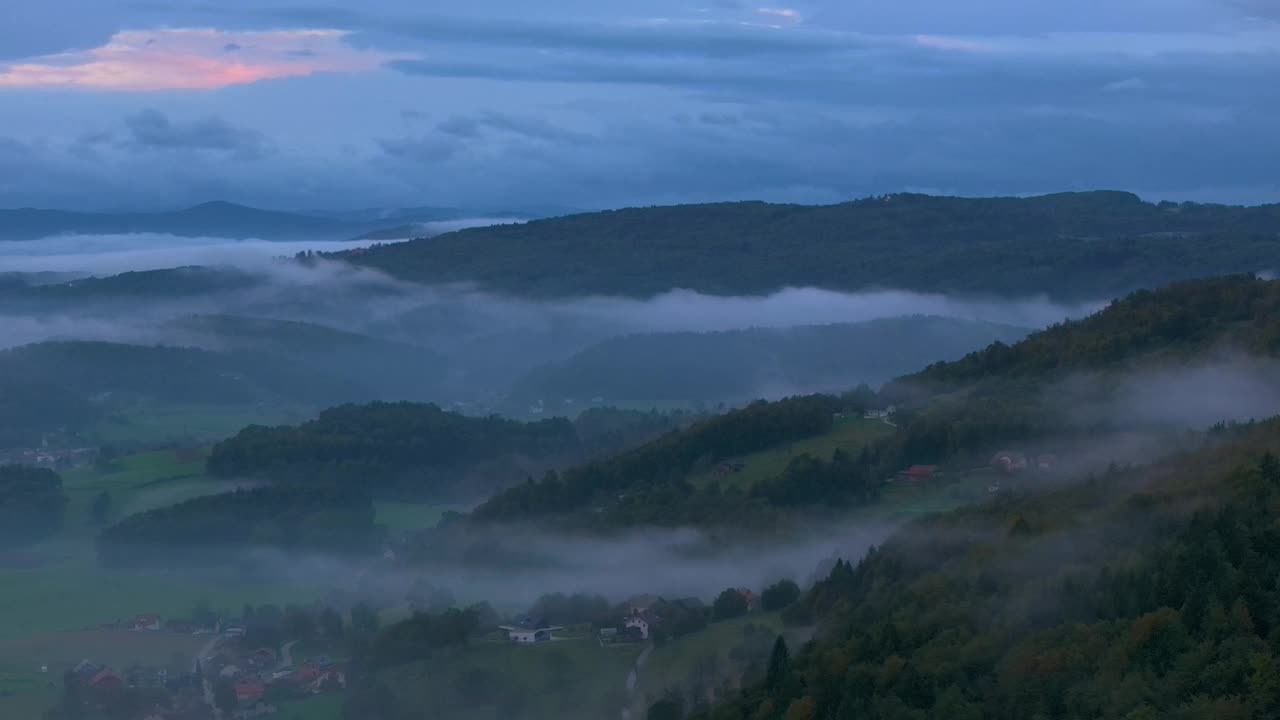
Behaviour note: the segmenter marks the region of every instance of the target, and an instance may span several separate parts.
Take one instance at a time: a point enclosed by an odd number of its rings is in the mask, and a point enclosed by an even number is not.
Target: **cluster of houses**
[[[52,449],[51,448],[0,448],[0,465],[21,465],[62,470],[89,464],[95,460],[98,452],[97,448]]]
[[[702,600],[696,597],[667,600],[649,595],[640,595],[632,598],[624,603],[614,621],[598,627],[596,632],[598,641],[602,644],[649,642],[660,632],[676,635],[682,634],[681,627],[701,627],[709,617],[710,609]],[[551,625],[541,618],[522,616],[507,625],[500,626],[510,642],[517,644],[535,644],[559,640],[555,633],[566,628]],[[748,611],[759,609],[759,596],[749,588],[736,589],[741,596]],[[698,618],[697,622],[689,623],[688,618]]]
[[[137,707],[138,703],[123,700],[130,694],[144,698],[145,720],[214,720],[215,713],[207,701],[202,681],[198,674],[191,672],[175,674],[164,668],[133,666],[121,672],[89,660],[83,660],[70,670],[64,682],[78,684],[78,696],[88,703],[108,710],[124,705]]]
[[[1031,470],[1047,471],[1057,466],[1058,462],[1057,456],[1052,454],[1040,454],[1033,457],[1019,451],[999,451],[991,458],[990,465],[994,468],[1009,473]]]
[[[235,707],[230,716],[222,715],[222,720],[246,720],[276,714],[275,702],[345,689],[347,680],[345,667],[323,655],[296,662],[287,648],[247,647],[244,641],[246,633],[244,626],[214,620],[212,624],[181,618],[166,620],[155,614],[140,614],[126,620],[105,624],[100,628],[132,632],[164,632],[211,636],[202,657],[197,659],[191,671],[176,674],[170,669],[135,666],[122,672],[85,660],[71,671],[88,697],[102,706],[127,692],[143,692],[150,710],[145,720],[213,720],[217,719],[215,688],[228,686],[235,695]]]

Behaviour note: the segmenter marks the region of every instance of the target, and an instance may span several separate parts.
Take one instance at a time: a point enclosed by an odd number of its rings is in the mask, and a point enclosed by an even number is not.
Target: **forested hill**
[[[1275,458],[1280,428],[1273,422],[1252,428],[1232,442],[1139,470],[1118,470],[1045,495],[1007,497],[983,507],[950,513],[908,527],[863,558],[842,562],[785,616],[796,620],[819,619],[817,639],[794,655],[777,645],[767,672],[725,704],[689,713],[690,720],[826,718],[880,720],[997,720],[1103,718],[1262,719],[1280,716],[1280,593],[1274,580],[1280,568],[1275,519],[1280,509],[1280,465]]]
[[[214,446],[208,462],[208,472],[221,477],[247,476],[268,479],[353,484],[376,493],[431,499],[474,500],[533,474],[541,474],[553,466],[584,461],[594,455],[631,446],[685,423],[685,415],[631,412],[599,407],[583,413],[574,423],[562,417],[526,423],[497,417],[468,417],[428,403],[380,402],[360,405],[346,405],[325,410],[317,418],[300,425],[273,427],[252,426]]]
[[[681,332],[632,335],[609,339],[583,350],[564,361],[538,369],[518,382],[510,395],[515,408],[547,399],[601,397],[607,403],[646,407],[663,403],[738,403],[762,397],[809,392],[843,391],[862,383],[876,385],[920,367],[920,357],[951,359],[984,347],[994,341],[1015,342],[1030,332],[1022,328],[949,318],[913,316],[854,323],[782,328],[755,328],[706,333]]]
[[[1280,281],[1266,281],[1251,275],[1236,276],[1181,282],[1154,291],[1142,290],[1114,302],[1100,312],[1080,320],[1065,322],[1036,333],[1013,345],[998,343],[953,362],[937,363],[904,381],[934,385],[955,385],[987,378],[1023,378],[1049,375],[1058,370],[1080,370],[1113,367],[1123,362],[1155,354],[1177,359],[1204,353],[1215,346],[1257,354],[1274,354],[1280,351]]]
[[[430,283],[472,281],[490,289],[537,296],[597,294],[646,296],[679,287],[717,294],[759,294],[790,286],[813,286],[843,290],[889,287],[931,292],[1012,295],[1048,294],[1059,299],[1097,299],[1186,278],[1272,269],[1280,242],[1280,205],[1249,207],[1144,202],[1127,192],[1088,192],[1025,198],[963,198],[900,194],[827,206],[780,205],[752,202],[624,209],[463,231],[345,256],[352,262],[379,268],[403,279]]]

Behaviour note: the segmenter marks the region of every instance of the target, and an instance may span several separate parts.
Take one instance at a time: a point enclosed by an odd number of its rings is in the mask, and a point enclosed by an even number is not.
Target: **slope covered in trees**
[[[274,548],[290,550],[314,550],[341,553],[361,553],[371,551],[380,537],[375,521],[375,509],[368,495],[353,487],[307,487],[283,485],[207,496],[130,516],[103,531],[96,540],[100,563],[113,567],[224,562],[251,548]]]
[[[1132,194],[1115,192],[1061,193],[1033,198],[962,198],[901,194],[827,206],[778,205],[754,202],[624,209],[463,231],[416,242],[387,245],[348,259],[416,282],[475,282],[489,289],[536,296],[603,294],[651,295],[679,287],[717,294],[759,294],[790,286],[812,286],[842,290],[888,287],[933,292],[1011,295],[1049,294],[1055,298],[1092,300],[1185,278],[1265,270],[1273,266],[1280,227],[1280,205],[1246,208],[1186,203],[1145,203]]]
[[[297,426],[264,427],[252,426],[214,446],[208,462],[209,473],[224,477],[251,475],[279,479],[351,481],[386,492],[420,495],[464,490],[468,466],[518,457],[547,460],[576,454],[582,446],[572,422],[562,418],[526,423],[496,417],[474,418],[443,410],[436,405],[401,402],[340,406],[323,411],[316,419]]]
[[[1274,519],[1280,510],[1280,464],[1272,453],[1280,446],[1280,426],[1274,423],[1219,433],[1205,449],[1145,468],[1112,472],[1051,493],[1006,498],[986,506],[944,515],[909,527],[858,561],[840,563],[802,599],[802,607],[820,619],[817,639],[792,658],[782,655],[764,679],[716,708],[691,715],[699,720],[857,718],[906,720],[988,718],[1268,718],[1280,711],[1280,644],[1280,592],[1273,581],[1280,567]]]
[[[761,402],[703,421],[616,456],[572,468],[561,474],[550,473],[539,482],[528,482],[495,495],[475,510],[473,516],[479,522],[510,522],[581,512],[594,523],[606,525],[658,524],[663,525],[702,524],[717,519],[733,518],[741,523],[747,514],[761,512],[759,500],[740,493],[730,496],[697,491],[687,480],[689,474],[735,457],[826,432],[832,428],[834,414],[842,407],[840,399],[830,396],[816,395],[790,398],[775,402]],[[588,512],[594,505],[605,512]]]
[[[1113,302],[1103,311],[1083,319],[1058,324],[1011,346],[1001,342],[953,362],[939,362],[905,381],[956,385],[988,378],[1015,378],[1042,376],[1061,370],[1081,370],[1111,367],[1153,354],[1180,360],[1219,347],[1259,354],[1273,354],[1280,350],[1280,282],[1263,280],[1248,274],[1227,277],[1177,283],[1154,291],[1141,290]]]
[[[108,415],[137,406],[198,405],[253,407],[260,402],[282,402],[321,406],[346,401],[376,399],[392,393],[393,384],[401,380],[401,393],[426,392],[431,383],[429,368],[414,361],[429,354],[401,356],[351,344],[330,345],[333,354],[320,353],[316,362],[299,363],[307,345],[297,352],[232,350],[220,352],[187,347],[148,346],[89,341],[43,342],[0,351],[0,447],[37,445],[45,433],[82,431]]]
[[[655,524],[760,524],[763,515],[779,508],[857,505],[876,500],[880,483],[912,465],[937,465],[961,471],[988,464],[993,453],[1010,447],[1062,456],[1069,466],[1144,456],[1177,441],[1177,432],[1228,419],[1270,416],[1280,411],[1280,388],[1274,364],[1252,359],[1214,369],[1211,351],[1222,347],[1273,357],[1280,282],[1238,276],[1176,284],[1155,292],[1139,292],[1082,321],[1056,326],[1010,346],[998,344],[953,363],[941,363],[873,392],[865,388],[841,397],[805,398],[755,406],[706,422],[706,426],[742,424],[741,436],[759,444],[726,449],[703,440],[699,425],[603,464],[582,467],[499,494],[474,512],[478,520],[529,520],[592,507],[591,524],[607,526]],[[698,487],[688,482],[696,460],[713,465],[736,455],[822,432],[832,421],[817,414],[882,406],[898,403],[897,431],[855,453],[826,458],[798,458],[784,471],[741,492],[722,492],[715,486]],[[772,431],[758,436],[752,429],[759,420]],[[1196,319],[1187,321],[1185,308],[1198,308]],[[1005,357],[1030,359],[1009,363]]]
[[[517,384],[510,399],[522,405],[547,399],[602,397],[605,402],[650,407],[656,403],[736,403],[767,396],[844,390],[862,383],[876,385],[920,367],[920,358],[954,359],[989,345],[992,341],[1015,342],[1028,333],[1020,328],[939,317],[916,316],[875,320],[861,323],[783,328],[757,328],[708,333],[660,333],[614,338],[588,348],[566,360],[531,373]]]

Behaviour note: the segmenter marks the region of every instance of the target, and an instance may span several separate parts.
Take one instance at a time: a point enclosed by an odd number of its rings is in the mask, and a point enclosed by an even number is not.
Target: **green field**
[[[601,647],[592,637],[517,647],[504,642],[483,642],[435,659],[384,671],[384,679],[401,693],[400,701],[408,707],[432,708],[432,716],[449,717],[455,720],[504,720],[515,716],[532,720],[559,720],[563,718],[615,718],[626,702],[625,678],[643,648],[638,645],[617,645]]]
[[[878,438],[887,436],[895,432],[894,428],[880,421],[861,418],[846,418],[837,421],[832,430],[825,434],[740,458],[745,465],[740,472],[720,476],[713,470],[708,470],[689,478],[699,488],[718,480],[723,487],[749,488],[759,482],[777,477],[795,457],[805,454],[828,461],[838,448],[854,454],[867,444]]]
[[[262,404],[255,406],[225,406],[207,405],[193,406],[167,405],[154,407],[142,406],[111,415],[95,424],[86,434],[91,445],[174,442],[182,444],[207,444],[235,434],[246,426],[254,424],[267,425],[294,424],[310,419],[316,413],[314,408],[289,405]]]
[[[229,491],[240,485],[211,479],[204,475],[204,464],[208,449],[193,450],[165,450],[130,455],[115,462],[110,470],[104,472],[93,466],[83,466],[62,472],[64,490],[70,501],[67,512],[67,535],[80,536],[97,531],[89,519],[89,510],[94,497],[103,490],[110,494],[112,509],[107,521],[112,521],[127,515],[172,504],[203,495]]]
[[[271,717],[275,720],[342,720],[342,696],[337,694],[324,694],[301,700],[287,702],[279,704],[277,713]]]

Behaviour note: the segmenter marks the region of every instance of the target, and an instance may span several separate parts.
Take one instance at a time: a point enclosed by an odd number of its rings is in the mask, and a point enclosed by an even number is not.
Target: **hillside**
[[[1280,465],[1275,458],[1280,427],[1272,423],[1219,434],[1201,451],[1145,468],[1112,471],[1057,491],[1005,497],[981,507],[953,512],[911,525],[863,558],[840,563],[802,601],[803,613],[819,618],[817,640],[792,657],[776,650],[765,678],[712,711],[692,713],[691,718],[797,717],[952,719],[959,718],[1267,718],[1280,711],[1275,633],[1280,621],[1280,592],[1266,580],[1280,571],[1273,519],[1280,506]]]
[[[1080,320],[1062,323],[1032,335],[1010,347],[1002,342],[953,362],[941,362],[903,380],[908,383],[955,385],[991,378],[1018,378],[1049,375],[1064,371],[1106,368],[1151,355],[1163,355],[1170,359],[1187,358],[1217,348],[1260,354],[1274,354],[1280,350],[1280,283],[1245,275],[1174,284],[1155,291],[1139,291],[1111,303],[1105,310]]]
[[[827,206],[778,205],[754,202],[626,209],[533,221],[520,225],[472,229],[405,244],[383,246],[346,258],[408,280],[431,283],[471,281],[489,289],[523,295],[556,297],[595,294],[646,296],[681,287],[714,294],[760,294],[791,286],[814,286],[845,291],[888,287],[920,291],[1002,296],[1047,294],[1056,299],[1093,300],[1187,278],[1271,269],[1280,237],[1280,205],[1251,207],[1143,202],[1133,194],[1091,191],[1026,198],[962,198],[901,194]]]
[[[709,333],[659,333],[612,338],[579,352],[564,362],[538,369],[517,383],[509,398],[518,407],[546,400],[601,398],[606,403],[646,407],[665,404],[738,403],[766,396],[845,390],[860,384],[876,385],[920,367],[920,358],[955,359],[997,341],[1014,343],[1029,332],[1018,328],[946,318],[917,316],[876,320],[862,323],[782,328],[757,328]]]
[[[278,403],[317,407],[347,401],[431,393],[433,358],[426,351],[402,352],[391,344],[294,324],[254,323],[228,318],[189,319],[186,328],[208,340],[213,330],[228,348],[222,352],[189,347],[151,346],[85,341],[47,342],[0,351],[0,447],[39,445],[46,434],[77,434],[115,414],[190,406],[251,409]],[[262,342],[262,349],[254,349],[253,331],[271,331],[279,345]],[[309,344],[298,341],[299,336],[323,342]],[[233,345],[238,337],[245,345]]]
[[[561,518],[581,509],[576,521],[596,527],[681,524],[757,527],[781,507],[829,508],[875,503],[884,480],[911,466],[935,466],[961,473],[987,464],[1001,449],[1062,457],[1056,475],[1157,456],[1179,447],[1181,433],[1219,422],[1280,415],[1280,387],[1274,361],[1280,282],[1240,276],[1176,284],[1154,292],[1139,292],[1086,319],[1038,332],[1011,346],[998,344],[953,363],[941,363],[888,385],[877,394],[865,389],[845,396],[762,403],[705,422],[600,465],[575,468],[558,477],[514,488],[476,508],[476,520],[501,522]],[[706,472],[727,460],[831,432],[831,413],[895,404],[900,405],[893,434],[829,457],[793,457],[783,471],[732,494],[705,482]],[[735,443],[723,443],[718,432],[735,426]],[[1193,322],[1178,309],[1200,308]],[[1020,365],[1006,358],[1031,358]]]

